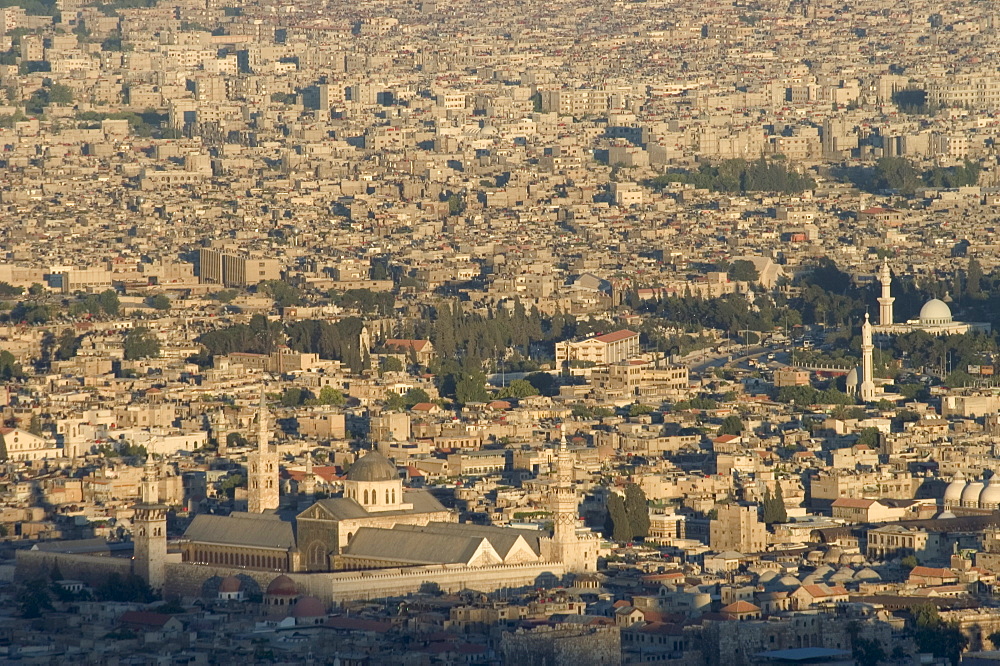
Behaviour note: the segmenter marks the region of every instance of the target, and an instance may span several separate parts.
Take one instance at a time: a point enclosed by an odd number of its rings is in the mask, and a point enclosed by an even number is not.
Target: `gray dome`
[[[398,480],[399,476],[398,470],[391,461],[378,451],[373,450],[352,464],[347,474],[347,481],[372,482]]]
[[[977,480],[969,483],[962,492],[961,501],[962,507],[969,508],[979,508],[979,496],[986,485],[981,481]]]
[[[881,579],[880,575],[872,569],[867,567],[857,572],[854,576],[855,580],[864,581],[880,581]]]

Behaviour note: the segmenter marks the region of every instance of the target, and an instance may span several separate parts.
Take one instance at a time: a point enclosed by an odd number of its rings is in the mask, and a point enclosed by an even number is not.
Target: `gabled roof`
[[[420,565],[443,564],[469,564],[484,543],[492,550],[483,536],[419,532],[411,530],[360,527],[344,551],[344,555],[371,560],[382,560]]]
[[[287,522],[272,514],[257,514],[235,513],[228,516],[222,516],[207,514],[200,514],[195,517],[184,534],[185,538],[195,542],[211,544],[267,548],[286,550],[296,548],[296,540],[292,523]]]
[[[396,525],[393,529],[417,531],[436,534],[473,536],[486,538],[501,557],[505,559],[519,540],[523,540],[536,555],[540,554],[540,532],[536,532],[506,527],[440,522],[435,521],[424,526],[410,525]]]

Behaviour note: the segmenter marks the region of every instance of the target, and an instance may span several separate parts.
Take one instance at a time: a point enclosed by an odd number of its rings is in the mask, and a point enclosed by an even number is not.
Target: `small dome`
[[[870,568],[867,567],[860,570],[854,576],[855,580],[864,581],[880,581],[881,577],[877,572]]]
[[[758,578],[758,583],[763,584],[779,578],[779,573],[773,569],[769,569],[760,574]]]
[[[980,508],[991,509],[996,509],[1000,504],[1000,476],[994,474],[989,483],[981,493],[979,497]]]
[[[860,382],[860,374],[858,368],[854,367],[848,372],[846,379],[846,386],[849,387],[856,388]]]
[[[777,588],[790,591],[798,588],[802,583],[795,577],[787,574],[777,581]]]
[[[325,605],[315,597],[309,596],[305,596],[298,600],[292,608],[291,615],[294,618],[313,618],[327,615]]]
[[[962,507],[969,508],[979,508],[979,497],[985,486],[982,481],[977,480],[969,483],[962,492],[961,499]]]
[[[371,450],[364,456],[352,464],[347,474],[347,481],[374,482],[396,480],[400,479],[398,471],[394,464],[382,454],[375,450]]]
[[[811,575],[818,578],[824,578],[828,576],[834,572],[833,568],[824,564],[816,569]],[[837,550],[836,556],[838,560],[841,553],[841,549],[836,547],[830,549],[830,551]]]
[[[931,299],[922,307],[919,316],[921,324],[928,325],[936,325],[952,323],[952,313],[949,306],[943,301],[938,299]]]
[[[964,474],[960,471],[953,476],[953,479],[946,488],[944,494],[943,499],[946,505],[950,503],[961,503],[962,493],[967,483]]]
[[[279,575],[267,586],[265,594],[271,596],[296,596],[298,593],[295,583],[287,575]]]
[[[228,576],[220,582],[219,593],[235,593],[240,591],[242,586],[242,581],[238,578],[234,576]]]
[[[939,520],[948,519],[952,519],[957,517],[953,512],[949,510],[945,510],[934,516],[934,519]]]

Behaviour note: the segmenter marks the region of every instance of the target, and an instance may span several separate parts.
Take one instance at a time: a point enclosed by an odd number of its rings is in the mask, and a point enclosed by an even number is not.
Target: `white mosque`
[[[964,322],[954,321],[950,307],[944,301],[935,298],[926,302],[921,309],[918,318],[901,323],[894,323],[893,305],[895,298],[891,296],[891,273],[887,260],[884,260],[879,272],[879,280],[882,288],[881,295],[878,299],[880,315],[878,324],[874,329],[876,333],[891,335],[905,334],[920,330],[936,336],[968,333],[969,332],[990,332],[990,324],[981,322]]]

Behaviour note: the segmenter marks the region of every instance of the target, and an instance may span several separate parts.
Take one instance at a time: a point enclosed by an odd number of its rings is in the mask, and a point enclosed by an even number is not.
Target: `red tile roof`
[[[594,336],[596,340],[606,343],[612,343],[638,336],[638,333],[625,329],[598,336]]]

